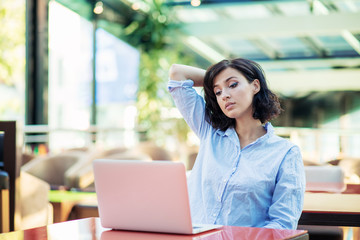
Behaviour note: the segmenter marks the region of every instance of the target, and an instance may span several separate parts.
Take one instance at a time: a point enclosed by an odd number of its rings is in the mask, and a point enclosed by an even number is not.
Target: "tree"
[[[141,50],[141,58],[139,80],[138,100],[137,105],[139,113],[138,118],[138,124],[140,131],[144,132],[147,138],[159,139],[166,134],[170,134],[178,136],[179,140],[186,140],[186,135],[189,130],[183,119],[168,119],[167,123],[163,122],[165,111],[173,106],[172,100],[166,88],[168,77],[168,70],[172,63],[178,63],[189,64],[194,62],[191,56],[185,53],[183,45],[175,40],[178,28],[178,24],[169,16],[173,16],[170,9],[164,5],[164,1],[160,0],[148,0],[143,2],[143,9],[148,10],[145,12],[140,9],[131,15],[127,25],[125,25],[123,38],[129,43]]]
[[[25,67],[25,0],[0,0],[0,26],[1,24],[0,33],[0,118],[17,118],[24,115],[23,99],[25,82],[25,73],[24,75]]]

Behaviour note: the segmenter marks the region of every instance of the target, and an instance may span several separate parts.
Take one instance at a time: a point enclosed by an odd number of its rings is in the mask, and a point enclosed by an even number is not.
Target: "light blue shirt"
[[[168,87],[177,107],[190,127],[200,139],[200,146],[197,158],[188,180],[188,185],[192,219],[194,223],[229,225],[236,226],[263,227],[281,229],[296,229],[302,210],[304,198],[305,184],[305,176],[302,158],[299,148],[289,141],[274,134],[274,129],[270,123],[266,123],[264,127],[267,133],[242,149],[236,132],[233,128],[229,128],[225,132],[214,128],[205,120],[205,101],[194,89],[192,80],[180,81],[169,80]]]

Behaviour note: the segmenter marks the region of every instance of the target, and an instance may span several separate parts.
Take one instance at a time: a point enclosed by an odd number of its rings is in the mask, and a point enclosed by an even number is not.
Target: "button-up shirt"
[[[192,80],[178,81],[169,80],[168,87],[177,107],[190,127],[200,139],[199,151],[194,165],[188,180],[188,185],[192,219],[193,223],[215,224],[286,229],[296,229],[298,221],[302,211],[305,187],[305,176],[301,154],[298,147],[289,141],[276,135],[271,124],[267,122],[264,126],[266,133],[255,141],[241,149],[239,139],[234,128],[228,128],[225,132],[214,128],[205,119],[205,101],[194,89]]]

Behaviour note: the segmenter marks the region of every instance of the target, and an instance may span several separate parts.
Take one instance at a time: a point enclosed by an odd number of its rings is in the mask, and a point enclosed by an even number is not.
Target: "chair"
[[[359,158],[355,158],[348,157],[341,159],[340,159],[338,163],[338,166],[342,168],[344,172],[345,176],[345,179],[346,183],[353,184],[360,184],[360,160]]]
[[[306,191],[318,191],[333,192],[338,193],[344,191],[346,187],[344,180],[344,173],[341,167],[337,166],[326,165],[324,166],[304,166],[306,178]]]
[[[193,167],[195,163],[196,159],[196,158],[198,154],[197,152],[192,152],[194,153],[190,153],[188,156],[187,163],[187,170],[190,170],[188,171],[192,170]]]
[[[75,164],[80,161],[81,161],[87,156],[86,152],[80,151],[68,151],[70,152],[65,152],[58,154],[44,156],[40,156],[23,165],[21,169],[26,172],[43,180],[43,181],[48,182],[51,186],[56,187],[61,186],[65,186],[65,172]]]
[[[92,163],[94,159],[101,158],[105,158],[123,160],[172,160],[171,156],[164,148],[158,147],[155,143],[151,142],[141,142],[136,146],[130,149],[123,147],[117,147],[110,149],[102,151],[98,149],[92,152],[88,152],[87,156],[82,159],[82,160],[75,163],[65,171],[64,175],[65,175],[64,185],[70,188],[78,188],[82,189],[89,188],[93,188],[93,183],[94,179],[92,169]]]
[[[134,147],[133,150],[134,151],[139,152],[143,154],[147,155],[153,160],[172,160],[172,157],[170,153],[165,149],[156,145],[154,142],[150,141],[144,141],[146,142],[141,142]]]
[[[10,232],[10,224],[9,219],[10,221],[9,214],[9,206],[10,208],[9,202],[10,198],[9,197],[9,177],[6,171],[0,170],[0,221],[0,233]]]
[[[50,185],[44,181],[27,173],[22,171],[20,174],[20,186],[18,190],[18,194],[20,197],[20,209],[21,217],[20,224],[20,229],[27,229],[36,227],[43,226],[53,223],[53,209],[51,204],[48,199],[49,189],[50,191]]]
[[[103,158],[106,156],[102,150],[100,149],[95,148],[95,149],[87,151],[82,158],[66,170],[64,174],[64,185],[68,187],[69,188],[78,188],[83,189],[91,185],[92,181],[93,183],[92,164],[93,160],[99,158]]]
[[[86,161],[79,162],[70,168],[65,174],[65,185],[70,187],[83,189],[88,188],[93,188],[94,178],[92,164],[93,160],[97,158],[105,158],[121,160],[146,160],[150,161],[152,159],[147,155],[143,154],[140,152],[136,152],[132,150],[120,151],[112,151],[108,150],[103,153],[100,153],[88,158]]]
[[[8,174],[9,178],[9,209],[8,207],[9,213],[9,230],[14,231],[16,226],[15,221],[15,216],[18,212],[17,203],[18,205],[18,199],[15,194],[17,190],[17,179],[19,178],[20,168],[20,162],[17,157],[16,150],[16,121],[0,121],[0,132],[4,132],[3,145],[3,150],[1,156],[0,155],[1,160],[1,164],[4,171]]]

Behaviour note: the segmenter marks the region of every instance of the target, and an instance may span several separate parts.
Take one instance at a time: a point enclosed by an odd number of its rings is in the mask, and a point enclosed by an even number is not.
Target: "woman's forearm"
[[[191,66],[178,64],[173,64],[170,69],[169,74],[170,79],[173,80],[180,81],[190,79],[194,81],[194,86],[201,87],[203,86],[204,77],[206,71],[203,69]]]

